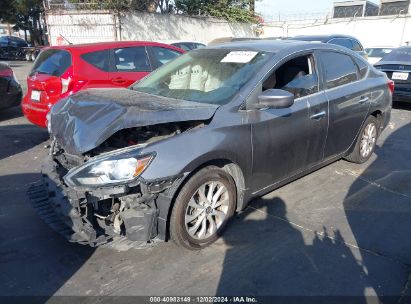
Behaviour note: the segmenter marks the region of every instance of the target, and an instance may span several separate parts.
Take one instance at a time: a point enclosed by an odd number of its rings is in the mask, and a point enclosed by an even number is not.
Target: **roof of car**
[[[301,35],[293,37],[291,37],[288,39],[295,40],[314,41],[326,42],[332,39],[337,38],[346,38],[358,40],[354,37],[347,35],[334,34],[330,35]]]
[[[208,47],[209,49],[214,48],[219,48],[242,49],[247,50],[258,51],[271,52],[276,53],[282,50],[301,47],[308,48],[316,48],[324,46],[330,48],[330,45],[302,41],[294,40],[247,40],[243,41],[239,41],[231,42],[215,45]]]
[[[82,44],[74,44],[58,46],[53,46],[50,48],[69,50],[83,51],[86,50],[95,50],[111,48],[118,47],[144,46],[160,46],[175,49],[180,51],[184,51],[179,48],[162,43],[146,41],[112,41],[110,42],[102,42]]]

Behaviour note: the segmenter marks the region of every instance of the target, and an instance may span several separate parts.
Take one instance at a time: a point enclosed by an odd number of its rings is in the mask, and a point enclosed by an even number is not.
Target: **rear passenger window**
[[[120,72],[150,72],[151,68],[146,51],[146,47],[130,47],[126,48],[120,48],[114,50],[114,57],[116,70]]]
[[[108,72],[109,70],[109,50],[103,50],[101,51],[97,51],[84,54],[83,53],[80,57],[88,63],[101,70],[104,71]]]
[[[354,63],[350,56],[341,53],[333,52],[321,52],[321,56],[323,65],[325,79],[326,85],[326,89],[330,89],[336,87],[347,84],[354,81],[358,80],[357,67]]]
[[[160,66],[167,63],[172,60],[181,55],[182,54],[178,52],[170,49],[159,47],[152,47],[153,54],[154,58],[156,61],[158,66]]]

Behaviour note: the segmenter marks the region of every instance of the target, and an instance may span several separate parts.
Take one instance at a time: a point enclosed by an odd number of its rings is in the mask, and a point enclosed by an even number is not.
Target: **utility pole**
[[[255,12],[255,0],[249,0],[249,7],[250,11],[254,16]]]

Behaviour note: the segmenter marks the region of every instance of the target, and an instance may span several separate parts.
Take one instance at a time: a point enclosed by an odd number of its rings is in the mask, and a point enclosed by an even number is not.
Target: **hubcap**
[[[373,150],[376,142],[377,129],[375,123],[371,123],[366,126],[366,127],[363,132],[361,139],[360,146],[360,152],[361,156],[365,158],[369,156]]]
[[[190,200],[186,209],[185,216],[185,226],[189,235],[194,238],[200,240],[205,239],[215,234],[216,232],[223,223],[227,215],[230,204],[229,192],[223,183],[216,181],[211,181],[206,183],[205,183],[196,190]]]

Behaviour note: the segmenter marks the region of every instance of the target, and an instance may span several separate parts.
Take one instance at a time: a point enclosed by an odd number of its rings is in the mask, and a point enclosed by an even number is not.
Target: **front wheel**
[[[377,118],[373,116],[369,116],[365,122],[363,127],[358,137],[353,150],[349,155],[345,157],[345,159],[352,162],[361,164],[367,161],[371,156],[375,149],[376,144],[378,137],[379,122]]]
[[[229,220],[234,213],[236,204],[236,187],[233,179],[226,171],[214,166],[210,166],[201,170],[191,177],[188,181],[182,188],[175,201],[170,220],[170,228],[171,238],[178,244],[186,248],[194,250],[203,248],[209,245],[219,238]]]

